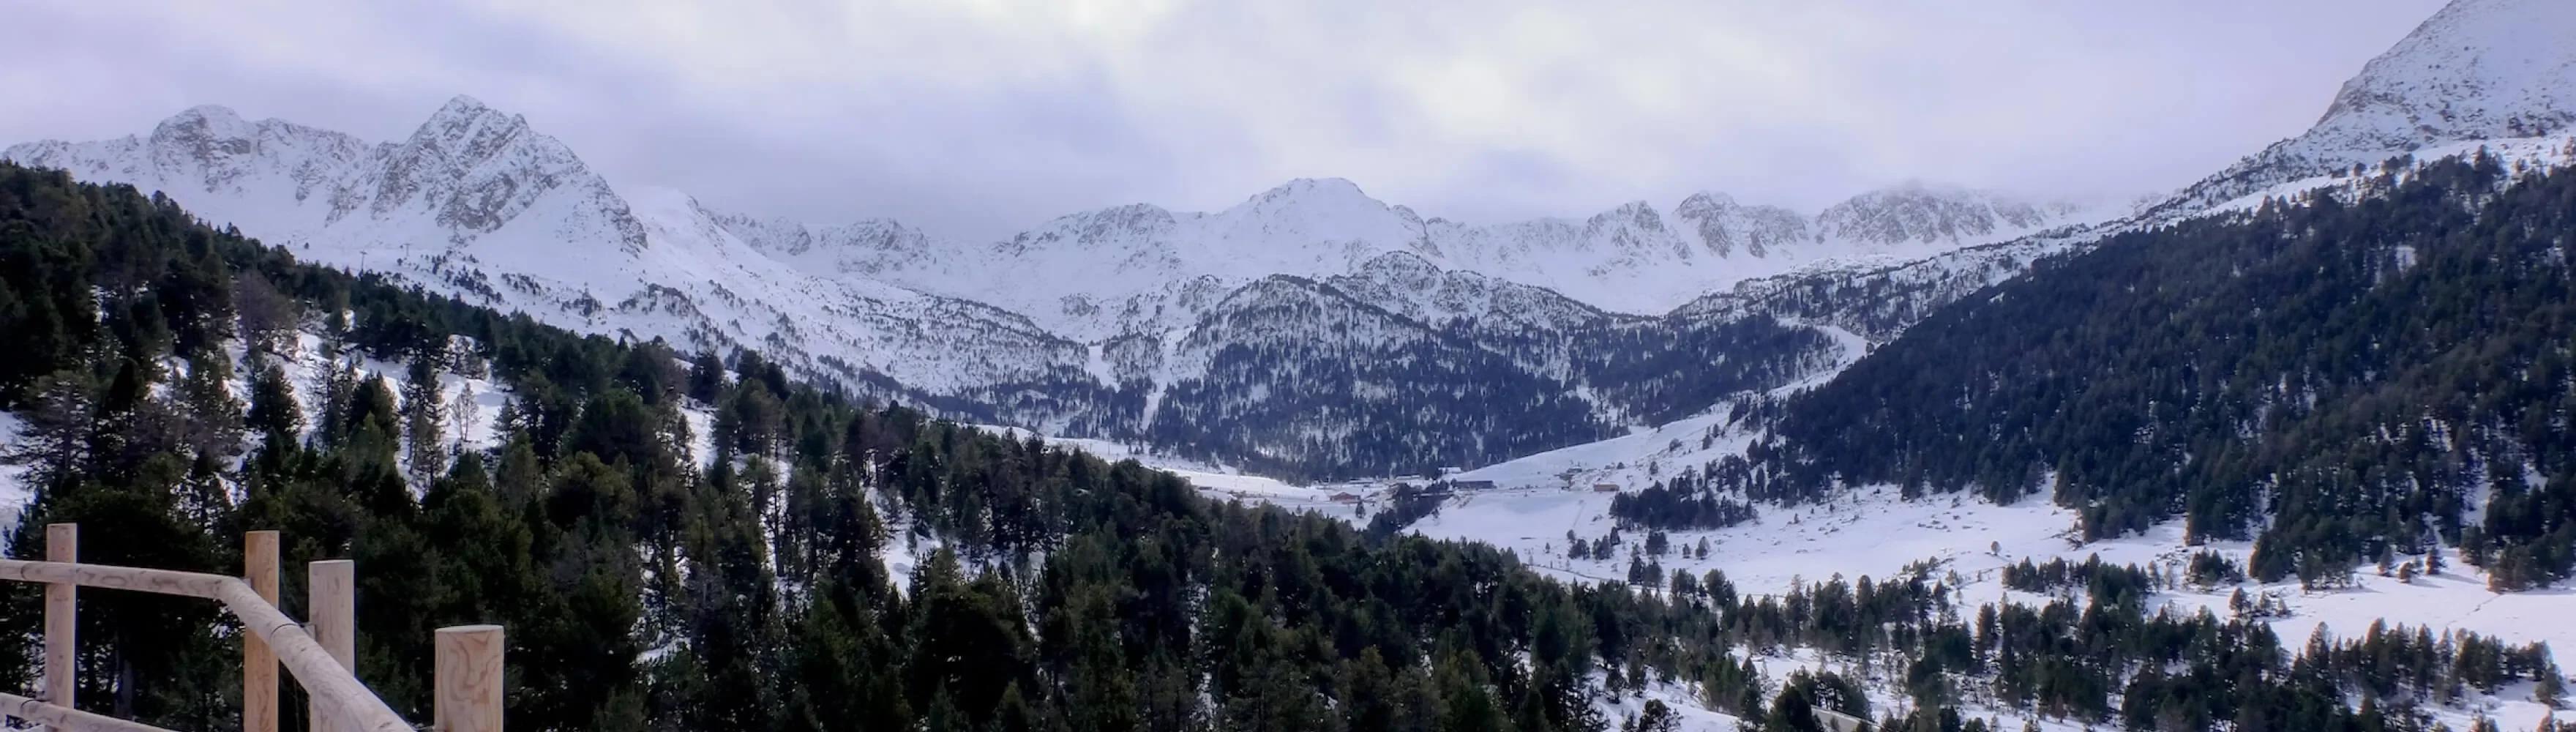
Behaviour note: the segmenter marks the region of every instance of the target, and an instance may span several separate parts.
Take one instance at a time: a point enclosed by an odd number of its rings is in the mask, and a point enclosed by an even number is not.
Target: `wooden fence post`
[[[499,732],[503,729],[504,679],[503,627],[496,625],[470,625],[441,628],[435,632],[434,653],[434,729],[440,732]]]
[[[242,706],[242,732],[279,732],[278,678],[278,662],[274,651],[257,633],[245,632],[242,637],[244,660]],[[247,531],[244,542],[245,580],[259,597],[273,607],[279,598],[279,533],[272,531]]]
[[[354,672],[354,564],[349,560],[312,561],[308,566],[308,621],[313,637],[341,666]],[[312,732],[349,732],[342,713],[319,696],[313,696],[308,704]]]
[[[76,600],[77,586],[70,583],[51,583],[46,585],[44,612],[44,701],[67,708],[75,707],[76,675]],[[46,526],[46,560],[52,562],[77,563],[77,524],[56,523]]]

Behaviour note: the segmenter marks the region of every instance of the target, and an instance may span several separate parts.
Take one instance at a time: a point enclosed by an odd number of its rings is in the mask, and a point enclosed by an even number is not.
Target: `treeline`
[[[289,563],[352,557],[361,565],[361,675],[405,714],[425,719],[429,630],[447,624],[496,621],[510,627],[512,726],[576,729],[1605,729],[1590,674],[1644,652],[1723,655],[1724,649],[1670,638],[1597,637],[1597,628],[1631,625],[1629,593],[1546,582],[1494,549],[1394,536],[1371,540],[1332,518],[1209,502],[1170,474],[929,420],[903,407],[864,405],[800,382],[748,351],[723,358],[564,332],[382,282],[298,264],[287,253],[197,224],[168,202],[121,187],[80,186],[55,173],[0,166],[1,328],[31,344],[6,354],[5,407],[28,417],[14,458],[29,465],[36,495],[13,546],[25,550],[45,522],[83,523],[91,561],[219,572],[238,567],[237,533],[252,527],[282,529]],[[168,727],[218,727],[234,713],[239,638],[213,611],[103,592],[85,599],[81,705]],[[495,434],[466,446],[449,372],[487,374],[510,391]],[[13,586],[0,626],[26,637],[38,625],[34,591]],[[24,684],[35,662],[25,652],[0,655],[0,676]],[[880,555],[917,551],[921,567],[900,583]],[[712,411],[711,434],[692,434],[689,412]],[[399,380],[357,369],[371,361],[398,364]]]
[[[0,165],[0,330],[31,345],[0,354],[0,404],[25,421],[11,451],[36,491],[12,551],[31,551],[44,522],[81,522],[87,561],[231,573],[243,529],[282,529],[289,565],[336,557],[359,562],[360,676],[407,716],[426,719],[430,630],[448,624],[495,621],[509,627],[511,725],[546,730],[1440,730],[1586,731],[1667,727],[1672,711],[1608,720],[1601,697],[1671,682],[1765,730],[1812,730],[1822,709],[1942,730],[1960,705],[1983,704],[2097,721],[2128,720],[2131,690],[2187,688],[2136,704],[2152,719],[2234,719],[2245,729],[2325,729],[2377,720],[2407,730],[2411,700],[2527,679],[2553,689],[2545,654],[2456,635],[2397,651],[2325,654],[2313,682],[2257,621],[2179,618],[2109,603],[2008,606],[1963,624],[1951,590],[1923,572],[1884,582],[1831,580],[1778,596],[1743,596],[1721,575],[1570,586],[1541,578],[1494,548],[1358,530],[1324,516],[1211,502],[1174,475],[958,426],[802,383],[756,353],[710,354],[574,334],[366,278],[309,266],[125,188],[78,185],[55,173]],[[237,713],[238,635],[214,609],[104,591],[84,598],[79,704],[167,728],[221,728]],[[1766,679],[1745,654],[1799,648],[1866,669],[1904,670],[1905,701],[1872,707],[1856,677],[1823,673]],[[0,587],[0,631],[31,638],[40,624],[36,587]],[[487,376],[510,397],[487,429],[453,374]],[[0,683],[27,684],[36,660],[26,646],[0,656]],[[2344,700],[2385,677],[2397,691],[2357,708]],[[299,615],[300,573],[287,573],[288,612]]]
[[[1600,439],[1616,432],[1566,381],[1531,372],[1504,355],[1450,334],[1422,329],[1332,291],[1276,285],[1257,293],[1237,294],[1253,301],[1224,315],[1227,344],[1210,354],[1205,374],[1167,387],[1141,439],[1175,455],[1221,462],[1297,479],[1338,479],[1424,473],[1446,466],[1485,465],[1548,449]],[[1265,337],[1278,332],[1324,333],[1332,340]]]
[[[1060,425],[1069,434],[1130,442],[1180,457],[1227,464],[1294,479],[1332,480],[1420,474],[1446,466],[1477,466],[1618,435],[1625,424],[1660,423],[1690,415],[1732,393],[1771,388],[1811,374],[1839,355],[1830,339],[1814,329],[1790,325],[1767,316],[1630,318],[1601,316],[1571,322],[1566,329],[1464,319],[1434,326],[1379,308],[1326,283],[1280,275],[1236,291],[1181,348],[1207,348],[1205,373],[1173,383],[1151,400],[1153,385],[1134,375],[1113,389],[1079,373],[976,389],[968,395],[932,399],[940,410],[1000,423]],[[1104,345],[1105,357],[1127,372],[1150,373],[1161,366],[1165,342],[1131,335]]]
[[[1908,495],[1971,491],[2001,502],[2043,491],[2080,512],[2088,538],[2114,537],[2180,516],[2194,538],[2257,539],[2249,573],[2262,580],[2329,577],[2388,553],[2412,558],[2449,545],[2488,571],[2499,591],[2564,581],[2576,565],[2576,423],[2563,417],[2576,411],[2576,297],[2569,263],[2576,250],[2576,171],[2509,171],[2484,154],[2414,167],[2394,160],[2356,201],[2321,194],[2244,213],[2114,236],[2088,251],[2041,262],[2032,272],[1942,308],[1829,383],[1780,405],[1754,405],[1753,421],[1769,428],[1742,462],[1705,471],[1713,494],[1758,500],[1808,502],[1851,484],[1895,484]]]
[[[2002,582],[2007,588],[2036,593],[2048,593],[2064,588],[2081,587],[2094,604],[2122,607],[2140,607],[2147,596],[2160,589],[2158,578],[2150,572],[2131,565],[2106,564],[2095,555],[2080,563],[2070,563],[2059,557],[2041,565],[2026,559],[2017,564],[2003,566],[2000,572]]]
[[[1743,596],[1717,571],[1691,584],[1676,583],[1670,595],[1678,605],[1713,607],[1721,619],[1711,628],[1678,621],[1668,632],[1711,634],[1755,654],[1805,647],[1844,661],[1849,672],[1883,679],[1904,695],[1876,706],[1882,730],[1967,730],[1957,711],[1962,706],[2017,709],[2065,720],[2143,730],[2231,728],[2249,730],[2432,730],[2428,707],[2462,705],[2474,694],[2500,694],[2519,681],[2533,683],[2532,699],[2556,708],[2566,704],[2566,679],[2544,644],[2511,645],[2477,633],[2374,624],[2358,636],[2336,641],[2319,632],[2298,649],[2285,648],[2263,617],[2248,612],[2226,620],[2207,612],[2183,614],[2143,607],[2137,600],[2159,585],[2146,570],[2090,562],[2063,566],[2068,582],[2091,566],[2089,597],[2055,599],[2043,605],[1980,605],[1968,620],[1954,590],[1922,568],[1898,579],[1846,581],[1838,576],[1775,596]],[[1749,661],[1715,659],[1683,669],[1648,668],[1648,675],[1677,672],[1696,683],[1707,706],[1753,719],[1775,719],[1789,702],[1785,693],[1763,704],[1765,683]],[[2045,568],[2019,573],[2020,581],[2045,584],[2053,572]],[[1869,719],[1872,707],[1862,696],[1858,711],[1842,710]]]
[[[1717,487],[1727,484],[1716,477],[1720,471],[1741,471],[1745,463],[1742,457],[1730,455],[1701,466],[1687,466],[1670,477],[1653,483],[1646,488],[1614,496],[1608,512],[1624,526],[1679,530],[1712,530],[1750,522],[1759,516],[1758,512],[1749,502],[1718,492]]]

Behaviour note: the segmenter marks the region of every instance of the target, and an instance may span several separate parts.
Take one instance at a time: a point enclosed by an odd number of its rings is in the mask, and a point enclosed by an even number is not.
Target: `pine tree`
[[[422,355],[411,359],[402,391],[402,405],[408,473],[414,486],[427,486],[434,477],[445,472],[447,455],[446,438],[443,425],[447,404],[442,392],[437,364],[430,356]]]
[[[277,290],[267,278],[256,272],[246,271],[234,277],[234,294],[236,314],[246,350],[252,353],[245,361],[259,360],[270,354],[283,355],[291,354],[300,315],[300,304]]]
[[[12,443],[0,446],[0,458],[11,464],[29,466],[28,484],[37,487],[59,485],[92,471],[98,412],[96,385],[87,371],[66,369],[39,380],[32,390],[31,405],[19,413],[25,424]]]
[[[1646,703],[1632,728],[1637,732],[1678,732],[1680,724],[1678,715],[1660,699],[1650,699]]]
[[[208,346],[191,355],[188,374],[181,386],[179,414],[183,415],[187,430],[186,440],[197,454],[230,457],[240,454],[244,423],[243,404],[231,394],[229,383],[232,374],[231,363],[221,348]]]
[[[319,414],[314,427],[319,439],[326,443],[346,433],[349,402],[358,385],[358,365],[354,360],[342,361],[345,340],[336,337],[325,340],[319,354]]]
[[[2565,702],[2565,677],[2554,663],[2544,656],[2532,670],[2532,675],[2535,680],[2533,700],[2552,709],[2560,709]]]
[[[725,383],[725,370],[720,360],[713,351],[701,351],[691,358],[687,395],[703,404],[715,404],[721,393]]]
[[[297,436],[302,426],[303,416],[292,386],[287,380],[283,369],[275,363],[269,363],[258,371],[253,383],[247,426],[269,440],[291,440]]]

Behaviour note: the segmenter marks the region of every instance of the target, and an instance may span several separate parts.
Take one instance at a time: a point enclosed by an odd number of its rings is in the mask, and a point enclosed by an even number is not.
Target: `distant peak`
[[[1361,193],[1361,189],[1354,183],[1348,179],[1336,177],[1314,178],[1301,177],[1292,179],[1274,188],[1274,190],[1293,191],[1313,191]]]
[[[1722,209],[1735,207],[1738,203],[1729,195],[1724,193],[1704,190],[1695,193],[1683,199],[1677,208],[1686,210],[1709,209]]]
[[[2575,124],[2576,48],[2565,42],[2565,33],[2576,24],[2576,4],[2560,0],[2453,0],[2347,81],[2318,122],[2318,127],[2347,127],[2383,147],[2404,149],[2443,140],[2546,135]]]
[[[456,95],[424,121],[411,138],[411,143],[458,151],[473,150],[479,155],[487,155],[513,141],[522,141],[548,148],[561,148],[560,142],[535,134],[523,116],[506,113],[488,106],[472,96]],[[564,149],[548,153],[558,157],[570,157],[570,150]]]
[[[257,126],[244,120],[233,108],[217,105],[201,105],[186,109],[156,125],[154,133],[155,138],[194,140],[237,140],[253,138],[258,134]]]
[[[1368,200],[1374,202],[1361,188],[1349,180],[1341,178],[1296,178],[1283,183],[1249,199],[1248,204],[1272,203],[1286,201],[1355,200]]]
[[[238,113],[230,107],[214,104],[208,104],[190,107],[169,118],[173,121],[220,122],[238,121],[242,119]]]
[[[488,106],[478,99],[465,95],[456,95],[449,100],[425,122],[424,129],[439,128],[455,130],[473,127],[512,128],[525,128],[527,124],[523,116],[507,113]]]
[[[2019,203],[2014,198],[1992,191],[1949,183],[1910,178],[1867,191],[1853,197],[1850,201],[1887,200],[1939,201],[1958,203]]]
[[[478,99],[469,95],[459,94],[452,97],[439,109],[438,116],[464,116],[477,115],[491,111],[490,107]]]

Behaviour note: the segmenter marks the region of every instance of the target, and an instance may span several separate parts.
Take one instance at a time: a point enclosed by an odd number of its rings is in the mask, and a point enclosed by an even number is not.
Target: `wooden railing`
[[[0,579],[46,584],[43,681],[39,697],[0,693],[0,714],[67,732],[169,732],[156,727],[77,710],[73,705],[77,587],[94,587],[216,600],[242,623],[243,663],[243,732],[278,731],[277,669],[281,664],[307,692],[314,732],[412,732],[416,730],[355,678],[354,575],[350,561],[319,561],[309,564],[310,626],[293,621],[277,607],[279,556],[275,531],[254,531],[245,536],[245,575],[241,578],[198,573],[77,563],[77,527],[68,523],[47,526],[47,561],[0,560]],[[434,639],[434,730],[441,732],[500,732],[503,718],[503,637],[499,625],[439,628]]]

